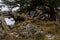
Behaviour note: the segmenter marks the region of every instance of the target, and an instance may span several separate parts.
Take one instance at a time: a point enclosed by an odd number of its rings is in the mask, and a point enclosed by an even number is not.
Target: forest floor
[[[55,21],[32,21],[32,20],[27,20],[27,21],[20,21],[20,22],[16,22],[14,26],[7,26],[9,30],[4,29],[4,30],[0,27],[0,40],[60,40],[60,23],[59,22],[55,22]],[[4,26],[5,28],[6,26]],[[1,25],[0,25],[1,26]]]
[[[51,40],[49,39],[54,40],[60,40],[60,23],[52,22],[39,22],[29,23],[25,22],[21,22],[16,24],[15,23],[14,27],[9,30],[11,32],[7,33],[4,33],[4,36],[2,33],[3,37],[2,35],[1,40]]]

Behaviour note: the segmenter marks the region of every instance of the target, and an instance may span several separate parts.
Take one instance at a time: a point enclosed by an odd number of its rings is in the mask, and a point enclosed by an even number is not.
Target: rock
[[[41,31],[42,28],[40,28],[34,25],[29,23],[29,24],[26,25],[26,29],[30,32],[33,33],[37,32],[35,33],[41,32],[39,33],[44,33],[42,29]]]
[[[21,31],[20,36],[27,38],[29,38],[31,35],[32,34],[26,31],[23,32],[22,33]]]
[[[26,27],[26,29],[31,29],[32,28],[32,24],[27,24]]]
[[[26,25],[26,29],[31,29],[29,30],[34,29],[37,28],[33,25],[29,23],[29,24]]]
[[[38,31],[36,29],[37,27],[29,23],[29,24],[26,25],[26,29],[31,32],[33,32]]]
[[[23,26],[24,24],[26,26],[28,22],[23,22]]]
[[[17,32],[13,32],[9,34],[10,36],[19,37],[19,34],[15,33]]]
[[[26,25],[26,29],[33,29],[37,31],[42,29],[42,28],[29,23],[29,24]]]
[[[55,35],[48,34],[44,36],[46,37],[50,40],[54,39],[55,37]]]
[[[14,35],[14,33],[10,33],[9,35]]]

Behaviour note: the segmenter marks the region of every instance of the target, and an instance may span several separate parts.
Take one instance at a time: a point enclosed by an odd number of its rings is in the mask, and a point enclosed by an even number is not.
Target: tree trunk
[[[50,8],[50,20],[52,21],[56,21],[56,17],[55,14],[56,14],[54,10],[54,7],[52,5],[48,8]]]

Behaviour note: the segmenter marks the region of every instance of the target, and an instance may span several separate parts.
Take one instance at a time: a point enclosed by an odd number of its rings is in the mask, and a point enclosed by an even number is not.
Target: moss
[[[36,22],[31,23],[35,25],[39,25],[42,26],[40,25],[45,26],[55,26],[56,22],[49,21],[45,22],[47,21],[34,21]]]
[[[54,40],[60,40],[60,37],[55,37],[57,38],[53,39]]]
[[[56,26],[55,29],[56,33],[59,34],[60,34],[60,26]]]
[[[36,21],[31,24],[38,25],[42,26],[43,25],[44,27],[45,23],[46,22],[40,21]]]
[[[36,40],[48,40],[48,39],[44,37],[45,38],[39,38]]]

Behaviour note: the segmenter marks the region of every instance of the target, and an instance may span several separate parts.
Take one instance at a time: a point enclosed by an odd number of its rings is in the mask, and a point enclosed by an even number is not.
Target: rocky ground
[[[6,26],[6,25],[4,25],[5,23],[2,23],[2,24],[0,23],[0,40],[60,40],[60,23],[59,22],[55,22],[55,21],[38,21],[38,20],[32,20],[32,18],[29,19],[30,20],[20,21],[20,22],[16,22],[14,26]],[[25,16],[26,17],[26,15]],[[25,19],[26,19],[26,18]],[[2,20],[3,21],[3,20]],[[2,25],[3,24],[3,25]]]
[[[28,22],[24,21],[24,22],[17,23],[12,27],[7,26],[9,27],[9,31],[5,32],[6,31],[1,28],[0,29],[0,40],[60,40],[60,35],[59,37],[60,34],[60,30],[59,32],[60,28],[59,30],[60,26],[58,23],[52,22],[42,22],[44,23],[40,22],[36,22],[32,23],[33,22]]]

